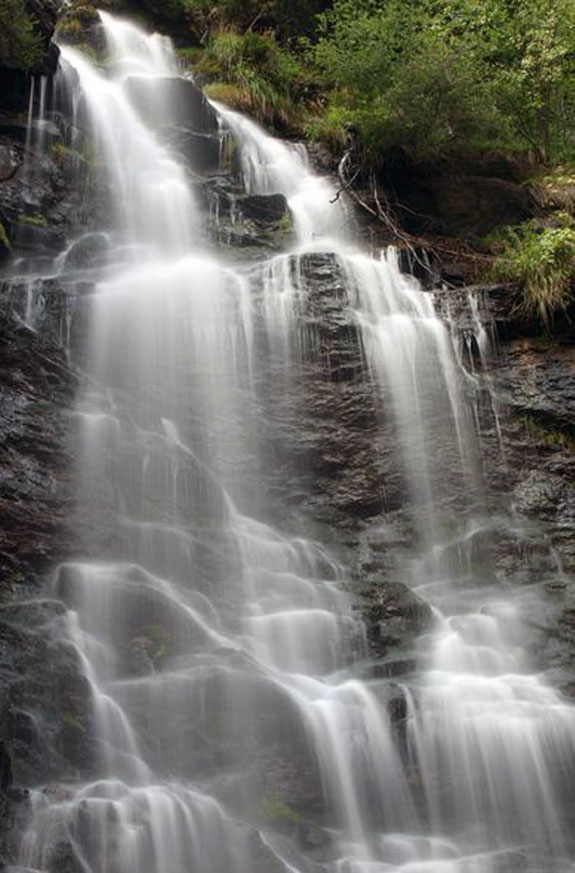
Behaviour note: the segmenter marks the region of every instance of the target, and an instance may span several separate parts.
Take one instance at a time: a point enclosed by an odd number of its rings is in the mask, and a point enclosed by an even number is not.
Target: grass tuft
[[[516,282],[523,288],[519,308],[525,315],[539,317],[547,328],[554,313],[567,307],[574,301],[573,292],[575,284],[575,224],[567,213],[557,213],[554,217],[555,226],[542,228],[531,220],[518,228],[506,228],[492,243],[498,252],[492,271],[495,280]]]

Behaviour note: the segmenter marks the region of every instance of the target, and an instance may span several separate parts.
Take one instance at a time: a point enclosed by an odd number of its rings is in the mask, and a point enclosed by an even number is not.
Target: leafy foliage
[[[309,53],[329,92],[328,103],[346,123],[356,126],[374,155],[389,144],[404,146],[417,157],[428,158],[463,149],[533,149],[541,160],[570,155],[575,149],[575,4],[567,0],[414,0],[335,0],[333,8],[319,17],[318,40]]]
[[[27,11],[24,0],[3,0],[0,4],[0,65],[26,71],[31,70],[41,62],[43,51],[41,38],[34,28],[34,23]]]

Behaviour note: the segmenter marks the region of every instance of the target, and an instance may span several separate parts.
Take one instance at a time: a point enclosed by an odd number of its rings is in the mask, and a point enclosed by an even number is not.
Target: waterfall
[[[575,711],[531,669],[516,597],[470,565],[476,536],[485,533],[477,446],[465,393],[466,376],[430,297],[400,271],[393,251],[372,259],[356,245],[349,208],[333,183],[310,170],[303,149],[274,140],[250,121],[220,106],[201,109],[214,138],[229,130],[236,141],[245,189],[253,195],[285,194],[293,218],[294,248],[256,263],[232,264],[212,254],[203,225],[197,185],[166,137],[165,126],[177,112],[177,65],[169,42],[102,13],[111,62],[103,71],[78,51],[63,47],[63,57],[74,81],[77,124],[90,128],[107,223],[97,230],[100,255],[93,268],[94,290],[85,301],[87,337],[80,354],[86,377],[74,411],[80,442],[77,537],[84,555],[57,568],[53,591],[68,607],[65,633],[77,653],[92,699],[91,725],[96,744],[91,779],[64,785],[58,793],[34,790],[20,861],[25,868],[93,873],[394,873],[492,873],[572,870],[569,819],[575,772]],[[307,355],[316,353],[305,334],[305,258],[317,252],[331,256],[361,341],[367,375],[380,407],[393,422],[407,498],[416,520],[419,545],[409,564],[413,591],[432,607],[434,625],[417,643],[415,666],[397,684],[376,675],[361,679],[367,653],[364,627],[354,608],[344,565],[319,541],[274,523],[270,498],[260,480],[261,336],[281,363],[276,379],[295,382]],[[439,507],[451,493],[465,495],[467,508],[455,532]],[[394,723],[392,703],[399,693],[406,707],[403,724]],[[58,265],[74,268],[67,250]]]

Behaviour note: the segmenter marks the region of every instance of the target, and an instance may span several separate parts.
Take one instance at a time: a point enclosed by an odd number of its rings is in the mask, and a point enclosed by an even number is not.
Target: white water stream
[[[87,558],[60,567],[54,587],[70,608],[68,629],[91,687],[98,760],[92,783],[66,785],[57,797],[38,790],[21,857],[23,866],[56,873],[59,845],[71,846],[76,873],[277,873],[488,873],[574,870],[569,829],[575,771],[575,713],[529,669],[515,603],[498,589],[469,585],[463,560],[455,561],[437,506],[447,487],[480,491],[474,438],[452,343],[428,296],[400,272],[393,254],[374,260],[353,247],[348,237],[349,215],[331,183],[311,173],[302,150],[274,140],[245,118],[217,107],[238,143],[247,192],[287,195],[297,239],[294,250],[247,271],[225,266],[206,252],[202,239],[201,218],[184,168],[139,114],[129,95],[135,75],[153,82],[146,115],[170,117],[166,78],[178,75],[169,43],[104,14],[102,18],[114,62],[105,75],[75,51],[62,50],[81,82],[78,110],[89,117],[106,188],[113,190],[115,207],[105,230],[114,239],[115,253],[89,303],[88,379],[75,411],[84,444],[78,484]],[[252,515],[250,474],[258,401],[254,368],[254,324],[263,317],[271,340],[284,348],[286,365],[298,369],[291,344],[305,288],[302,259],[308,251],[332,252],[362,336],[368,371],[394,421],[407,485],[420,530],[421,556],[413,564],[413,587],[435,608],[435,628],[420,642],[418,667],[400,689],[407,702],[403,737],[392,724],[388,702],[398,691],[386,680],[359,681],[355,667],[365,655],[364,631],[343,588],[345,572],[321,545],[303,537],[289,537]],[[263,282],[263,301],[256,313],[252,289]],[[474,536],[469,528],[457,534],[459,545]],[[444,483],[445,457],[450,457],[451,481]]]

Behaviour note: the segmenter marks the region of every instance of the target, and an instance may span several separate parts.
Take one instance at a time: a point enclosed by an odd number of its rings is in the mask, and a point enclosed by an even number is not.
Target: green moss
[[[62,167],[67,165],[72,161],[78,162],[84,160],[83,155],[77,150],[69,147],[60,143],[56,143],[51,147],[50,152],[52,159],[58,166]]]
[[[269,791],[265,796],[262,801],[260,809],[261,816],[267,821],[279,824],[287,824],[297,826],[300,820],[299,814],[289,806],[289,805],[279,794],[274,791]]]
[[[173,647],[173,635],[170,630],[160,625],[149,625],[141,628],[138,633],[130,642],[130,647],[134,650],[143,652],[151,662],[155,665],[159,664],[170,654]]]
[[[289,210],[283,214],[278,224],[278,229],[283,233],[288,233],[292,231],[293,227],[293,221],[292,216]]]
[[[80,718],[75,713],[68,711],[63,711],[61,718],[62,724],[65,729],[69,731],[73,731],[79,733],[85,733],[85,727]]]
[[[546,427],[537,419],[533,416],[529,415],[525,415],[521,420],[530,436],[538,442],[552,449],[565,449],[569,451],[575,452],[575,436],[571,433],[556,429]]]
[[[103,62],[104,48],[104,43],[100,35],[100,19],[96,8],[91,5],[80,3],[69,8],[59,20],[55,34],[59,41],[73,46],[83,53],[87,55],[97,63]]]
[[[5,249],[10,250],[11,246],[4,224],[0,220],[0,249],[4,248]]]
[[[49,226],[48,220],[43,216],[37,213],[31,215],[23,214],[18,217],[18,223],[36,227],[45,227]]]

